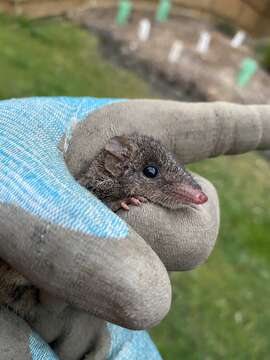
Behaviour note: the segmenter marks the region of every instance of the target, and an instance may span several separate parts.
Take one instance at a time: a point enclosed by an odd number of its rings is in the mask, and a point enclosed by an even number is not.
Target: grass
[[[269,72],[270,72],[270,38],[267,38],[269,39],[263,41],[256,46],[255,49],[258,58],[262,66]]]
[[[165,360],[258,359],[268,359],[270,351],[269,333],[270,321],[270,243],[269,239],[270,229],[270,181],[270,168],[268,163],[255,153],[245,155],[232,157],[222,157],[194,164],[190,168],[207,177],[214,183],[219,191],[222,217],[220,235],[216,246],[208,261],[197,269],[186,273],[175,273],[171,275],[173,286],[173,304],[170,313],[162,323],[150,331]],[[99,56],[97,49],[97,42],[96,38],[68,23],[56,20],[30,22],[21,19],[17,20],[0,16],[0,98],[4,98],[37,95],[82,95],[128,97],[153,97],[147,84],[130,72],[116,68]]]
[[[2,15],[0,19],[0,98],[21,97],[36,95],[74,95],[81,96],[85,95],[101,97],[136,97],[139,93],[143,96],[149,95],[148,85],[139,80],[136,76],[123,70],[117,70],[111,65],[100,57],[97,51],[97,39],[86,32],[76,28],[66,22],[51,20],[32,22],[22,19],[13,20]]]

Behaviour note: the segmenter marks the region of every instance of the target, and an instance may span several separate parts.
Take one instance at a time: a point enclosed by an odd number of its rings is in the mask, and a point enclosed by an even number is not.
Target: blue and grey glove
[[[189,104],[166,101],[144,100],[122,100],[83,98],[34,98],[29,99],[4,101],[0,105],[0,154],[1,158],[0,209],[0,250],[1,258],[20,272],[38,287],[76,307],[92,313],[105,320],[134,329],[142,329],[154,325],[164,317],[170,307],[171,291],[167,270],[184,270],[191,269],[205,260],[213,248],[217,235],[219,223],[218,201],[214,187],[206,180],[198,177],[209,197],[209,201],[196,209],[187,209],[173,214],[152,204],[147,204],[141,209],[132,208],[130,212],[122,215],[126,223],[110,211],[98,200],[75,182],[70,172],[75,175],[79,172],[87,158],[92,157],[111,136],[138,131],[158,138],[183,161],[187,162],[226,153],[238,153],[256,149],[266,149],[270,147],[269,106],[243,106],[220,103],[210,104]],[[63,135],[73,128],[66,150]],[[61,150],[61,139],[70,173],[65,164]]]

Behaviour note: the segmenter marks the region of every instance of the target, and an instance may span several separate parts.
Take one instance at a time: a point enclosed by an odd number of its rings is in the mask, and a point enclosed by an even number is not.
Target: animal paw
[[[127,205],[132,205],[139,206],[143,203],[147,202],[147,199],[143,197],[139,196],[132,196],[134,197],[127,198],[123,200],[120,201],[120,207],[125,210],[128,211],[129,211],[129,206]]]
[[[131,197],[115,201],[112,201],[106,202],[106,204],[112,211],[117,212],[119,209],[123,209],[127,211],[129,210],[129,206],[128,205],[140,206],[143,203],[147,202],[147,199],[143,197],[139,196],[135,196]]]

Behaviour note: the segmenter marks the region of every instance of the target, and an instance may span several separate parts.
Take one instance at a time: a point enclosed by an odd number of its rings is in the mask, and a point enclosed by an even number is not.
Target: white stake
[[[243,43],[246,37],[246,33],[243,31],[241,30],[237,32],[231,41],[231,46],[235,48],[236,48],[240,47]]]
[[[147,41],[149,39],[151,28],[151,23],[147,18],[143,19],[139,22],[138,35],[139,40],[143,42]]]
[[[210,33],[206,31],[202,31],[200,34],[200,35],[196,48],[197,51],[202,54],[206,54],[208,51],[210,43],[211,37]]]
[[[173,44],[168,55],[168,61],[171,63],[176,63],[179,59],[183,50],[183,48],[184,46],[182,41],[176,40]]]

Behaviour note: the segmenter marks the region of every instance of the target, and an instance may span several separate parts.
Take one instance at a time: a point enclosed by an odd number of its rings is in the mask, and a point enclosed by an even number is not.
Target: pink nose
[[[207,202],[208,198],[206,194],[202,192],[198,192],[194,197],[194,203],[197,204],[205,204],[203,203]]]

